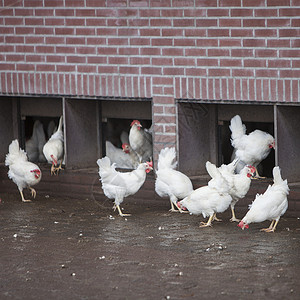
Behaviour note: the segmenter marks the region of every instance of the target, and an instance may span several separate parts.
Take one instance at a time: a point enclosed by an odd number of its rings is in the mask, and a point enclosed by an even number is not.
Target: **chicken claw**
[[[259,231],[269,232],[267,233],[274,232],[275,232],[275,229],[279,220],[278,221],[272,220],[272,221],[269,227],[268,228],[264,228]],[[273,223],[275,222],[275,224]]]
[[[113,208],[115,212],[116,209],[118,209],[119,214],[121,217],[130,216],[132,215],[130,214],[123,214],[121,210],[119,205],[114,204]]]
[[[31,194],[33,197],[34,199],[36,197],[36,193],[35,189],[34,189],[30,187],[28,188],[31,190]]]
[[[210,216],[207,222],[208,223],[202,222],[201,221],[199,226],[200,228],[207,227],[212,227],[212,221],[214,220],[215,216],[215,214],[214,214]]]
[[[33,202],[31,200],[27,200],[25,199],[22,191],[20,191],[21,196],[22,200],[22,202]]]

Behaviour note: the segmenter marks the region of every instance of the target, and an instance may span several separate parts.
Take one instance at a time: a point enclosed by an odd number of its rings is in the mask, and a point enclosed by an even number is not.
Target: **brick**
[[[124,67],[120,66],[119,70],[120,74],[139,74],[139,67],[125,66]]]
[[[165,48],[163,49],[162,50],[162,55],[165,56],[183,56],[183,49],[177,48]]]
[[[49,17],[54,15],[54,10],[52,9],[46,9],[42,8],[44,9],[35,8],[34,11],[34,15],[37,16],[45,16]]]
[[[269,37],[267,38],[273,37],[277,37],[277,30],[275,29],[255,29],[254,32],[254,36],[257,37]]]
[[[155,38],[151,39],[151,45],[154,46],[172,46],[173,44],[173,39],[169,38],[170,39],[166,38]]]
[[[56,44],[56,45],[60,44],[64,44],[65,40],[64,41],[64,37],[58,37],[53,36],[49,37],[46,37],[45,40],[46,44]]]
[[[45,25],[48,26],[64,26],[65,24],[65,20],[60,18],[45,18]]]
[[[218,66],[218,59],[204,58],[200,58],[202,59],[197,59],[197,66]]]
[[[173,19],[173,27],[194,27],[195,25],[195,23],[193,19],[186,19],[183,18],[179,19]]]
[[[196,59],[190,58],[175,58],[174,61],[174,65],[177,66],[194,66],[196,65],[195,60]]]
[[[220,62],[220,66],[223,67],[242,67],[242,60],[240,59],[221,59]]]
[[[294,27],[300,27],[300,18],[296,19],[292,19],[291,22],[291,26]]]
[[[16,70],[19,71],[33,71],[35,70],[35,66],[32,64],[17,64],[16,66]]]
[[[141,67],[141,74],[154,75],[162,75],[162,68],[158,67],[154,67],[150,66],[151,67]]]
[[[160,17],[160,10],[158,9],[143,9],[141,10],[140,11],[140,17],[143,18]]]
[[[235,9],[233,8],[229,11],[231,11],[231,17],[249,17],[253,16],[253,9],[244,9],[246,8],[239,9]]]
[[[129,6],[132,7],[149,7],[149,0],[130,0],[129,2]]]
[[[65,0],[65,6],[68,7],[84,7],[85,5],[85,0]]]
[[[20,52],[24,53],[22,52],[28,53],[32,53],[36,52],[34,50],[34,46],[22,45],[17,45],[16,48],[16,52]],[[13,47],[12,48],[13,50]]]
[[[142,38],[139,37],[135,38],[130,38],[130,43],[129,43],[130,45],[139,46],[137,45],[144,46],[150,46],[151,40],[148,38]]]
[[[290,39],[283,40],[281,39],[277,39],[275,40],[267,40],[267,47],[270,48],[277,48],[284,47],[289,48],[290,46]]]
[[[147,48],[141,48],[140,50],[140,54],[143,55],[161,55],[161,50],[158,48],[149,48],[145,47]]]
[[[279,37],[299,37],[300,35],[300,29],[279,29]]]
[[[123,47],[121,48],[118,49],[118,53],[120,55],[132,56],[130,55],[139,55],[139,48],[129,47]],[[116,54],[116,51],[117,49],[114,49],[113,53],[112,52],[107,52],[107,54],[112,54]],[[108,50],[108,51],[110,50],[111,51],[111,48],[107,48]]]
[[[188,37],[206,37],[206,30],[204,29],[185,29],[184,31],[184,35]]]
[[[300,60],[292,60],[291,62],[292,64],[292,68],[300,68]]]
[[[208,52],[208,56],[229,56],[229,54],[230,54],[228,49],[208,49],[207,52]]]
[[[246,27],[265,27],[266,24],[265,19],[260,19],[256,18],[254,19],[244,19],[243,22],[243,26]]]
[[[242,84],[241,82],[242,88],[242,100],[249,100],[248,91],[249,93],[248,83],[248,79],[242,79]]]
[[[75,53],[75,49],[74,47],[64,46],[56,46],[56,53]]]
[[[210,78],[208,78],[208,99],[210,100],[214,100],[214,79]]]
[[[27,1],[25,3],[25,0],[23,5],[26,7],[42,7],[43,5],[43,1],[39,0],[29,0]],[[4,4],[7,5],[6,3],[12,3],[9,6],[14,5],[19,6],[19,5],[18,1],[17,3],[13,3],[15,1],[12,1],[8,0],[10,1],[5,0]]]
[[[255,52],[255,56],[258,57],[277,57],[277,50],[269,49],[256,49]]]
[[[242,45],[242,40],[240,39],[236,39],[230,38],[232,39],[220,39],[219,42],[220,47],[241,47]]]
[[[238,79],[233,80],[235,81],[235,100],[240,100],[242,99],[241,92],[241,81],[242,80]]]
[[[120,19],[109,19],[105,20],[107,21],[107,26],[115,26],[119,27],[124,26],[128,26],[127,21],[127,19],[122,19],[118,18]]]
[[[77,68],[78,72],[83,73],[96,73],[97,71],[97,66],[89,65],[78,65]]]
[[[298,80],[293,80],[292,83],[292,101],[294,102],[298,102],[299,100],[299,95]]]
[[[118,10],[117,11],[117,17],[138,17],[138,9],[120,9]]]
[[[220,0],[219,2],[219,6],[222,7],[237,7],[241,6],[241,0]]]
[[[219,19],[219,27],[241,27],[242,22],[241,19]],[[217,23],[217,20],[211,20],[214,21]],[[213,25],[211,26],[215,26],[217,25]]]
[[[202,48],[191,48],[189,49],[185,49],[185,56],[205,56],[206,54],[206,49]],[[202,44],[201,42],[201,46],[206,47]],[[199,44],[196,45],[199,46]]]
[[[69,28],[66,27],[62,28],[55,28],[55,35],[74,35],[75,31],[75,29],[73,28]]]
[[[66,44],[72,45],[76,45],[76,44],[78,45],[85,44],[85,38],[83,37],[67,37],[66,40]]]
[[[194,7],[194,0],[173,0],[172,3],[173,6],[176,7]]]
[[[218,5],[217,0],[195,0],[195,6],[198,7],[196,6],[205,7],[217,7]]]
[[[292,7],[294,8],[279,9],[279,15],[280,17],[284,16],[293,17],[299,17],[300,13],[300,8],[298,7]]]
[[[266,69],[267,65],[267,61],[263,59],[245,59],[244,62],[244,67],[247,68],[265,67]]]
[[[51,56],[46,56],[46,62],[51,63],[64,63],[66,61],[65,56],[57,55],[49,55]],[[44,58],[43,56],[42,58]]]
[[[162,34],[160,35],[165,36],[183,36],[183,29],[175,28],[177,29],[162,29]]]
[[[156,85],[173,85],[173,78],[165,77],[153,77],[153,84]],[[161,59],[163,59],[162,57]]]
[[[26,62],[45,62],[45,56],[43,55],[26,55]]]
[[[73,9],[55,9],[55,16],[62,16],[64,17],[75,16],[75,10]]]
[[[130,44],[128,42],[128,38],[108,38],[107,41],[107,45],[126,45]]]
[[[230,76],[230,69],[224,69],[219,68],[215,69],[208,69],[208,76],[214,77],[225,76]]]
[[[255,76],[258,77],[278,77],[278,72],[277,70],[261,69],[262,70],[257,69],[256,71],[255,69]]]
[[[222,17],[229,16],[229,9],[207,9],[207,16],[210,17]]]
[[[92,27],[106,26],[106,21],[105,19],[95,18],[89,18],[85,19],[83,18],[81,19],[66,19],[66,25],[69,26],[84,26],[84,22],[85,24],[86,22],[86,26],[94,26]],[[100,29],[97,29],[97,33],[98,31]],[[81,24],[82,22],[83,24]],[[76,24],[77,23],[79,24]]]
[[[252,49],[232,49],[231,54],[232,57],[253,57],[254,55],[254,53]]]
[[[253,77],[254,75],[254,70],[248,69],[233,69],[232,72],[232,76],[235,77]]]
[[[27,9],[21,8],[23,9],[17,9],[16,7],[15,12],[15,16],[33,16],[34,14],[34,10],[32,9]]]
[[[253,37],[253,30],[251,29],[231,29],[231,37]]]
[[[39,72],[54,72],[55,70],[55,65],[53,64],[37,64],[36,67],[36,71]]]
[[[266,47],[266,40],[264,39],[244,39],[243,42],[243,47]]]
[[[267,5],[268,7],[273,6],[290,6],[290,0],[267,0]]]
[[[170,18],[183,17],[184,13],[184,10],[182,9],[177,9],[167,8],[169,9],[161,10],[161,17],[166,18]],[[189,11],[190,11],[190,9],[186,10]]]
[[[15,70],[15,64],[5,63],[0,63],[0,70]],[[17,71],[18,69],[18,64],[17,66]]]
[[[171,0],[153,0],[151,1],[150,2],[150,7],[171,7]]]
[[[106,45],[106,38],[98,37],[87,37],[86,40],[86,45],[96,46],[101,45]]]
[[[44,25],[44,22],[42,18],[25,18],[25,23],[26,27],[28,24],[29,26],[32,25]]]
[[[174,39],[174,44],[175,48],[177,46],[189,47],[192,47],[196,46],[196,41],[193,39],[188,39],[180,38],[178,39]]]
[[[131,27],[148,27],[150,23],[151,20],[147,19],[128,19],[128,26]],[[153,26],[155,25],[150,25]]]
[[[163,87],[161,86],[157,86],[153,87],[153,94],[157,95],[164,94],[163,89]]]
[[[195,18],[206,17],[206,14],[207,10],[203,8],[204,9],[186,9],[183,11],[184,13],[184,17],[193,17]],[[198,26],[197,24],[198,20],[196,20],[196,26]],[[180,10],[181,14],[182,12],[182,10]],[[201,26],[200,24],[199,26]]]
[[[289,80],[284,80],[285,93],[284,97],[284,101],[290,102],[291,100],[291,81]]]
[[[17,35],[25,35],[29,34],[33,35],[34,33],[34,27],[29,27],[25,26],[27,27],[17,27],[15,28],[16,34]],[[5,27],[7,28],[2,28],[0,29],[3,35],[4,34],[14,34],[14,29],[12,28]],[[10,32],[6,32],[6,30],[4,29],[8,29],[9,31]]]
[[[149,65],[150,63],[150,58],[148,57],[131,57],[130,60],[130,65]]]
[[[243,0],[243,6],[245,7],[249,6],[250,7],[264,7],[265,5],[265,0]]]
[[[163,70],[163,75],[171,76],[184,75],[184,70],[183,68],[169,67],[164,67]]]
[[[126,57],[122,57],[116,56],[114,57],[108,57],[108,63],[111,64],[118,64],[116,65],[123,64],[128,64],[128,58]]]
[[[300,78],[300,70],[280,70],[279,73],[280,73],[280,77],[283,78],[287,77],[290,78]]]
[[[25,44],[44,44],[44,37],[42,36],[29,36],[27,37],[26,35],[25,40]]]
[[[10,44],[24,44],[24,37],[20,36],[5,36],[5,43]]]
[[[207,36],[210,37],[228,37],[229,35],[229,29],[208,29],[207,32]]]
[[[207,69],[203,68],[198,68],[194,67],[192,68],[185,68],[186,77],[187,76],[193,76],[197,77],[202,76],[207,76]]]
[[[42,27],[36,27],[35,30],[35,34],[38,35],[53,35],[54,31],[53,28],[49,27],[50,28]]]
[[[22,18],[18,18],[12,17],[14,18],[6,17],[4,20],[5,25],[23,25],[24,23],[24,19]]]
[[[62,0],[44,0],[44,6],[47,7],[63,7],[64,5],[64,1]]]
[[[279,57],[300,57],[300,53],[299,50],[279,50]]]
[[[267,8],[259,9],[255,9],[254,12],[254,16],[257,17],[275,17],[279,16],[277,14],[277,9],[270,9],[269,7]],[[277,19],[278,22],[281,19]],[[268,19],[267,22],[269,21]]]
[[[86,63],[86,57],[80,56],[67,56],[66,59],[67,63],[76,63],[74,64],[81,63]]]
[[[172,25],[172,20],[170,19],[151,19],[150,22],[150,26],[153,27],[171,27]]]
[[[106,57],[92,56],[88,56],[87,59],[87,63],[90,64],[105,64],[107,63],[107,59]]]
[[[76,28],[76,32],[75,30],[76,35],[82,35],[84,36],[95,35],[95,28]]]

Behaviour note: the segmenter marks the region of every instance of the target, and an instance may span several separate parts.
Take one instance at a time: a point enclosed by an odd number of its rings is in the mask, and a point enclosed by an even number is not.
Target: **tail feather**
[[[14,140],[13,140],[9,146],[9,152],[6,156],[5,163],[6,166],[9,166],[19,159],[26,161],[27,161],[27,156],[25,151],[21,149],[20,149],[18,140],[16,139]]]
[[[277,166],[278,167],[274,167],[273,170],[273,174],[274,184],[279,184],[283,182],[283,180],[281,176],[280,168]]]
[[[171,148],[167,147],[160,151],[158,162],[158,170],[170,168],[171,169],[175,169],[177,165],[176,156],[176,152],[174,147]]]
[[[215,165],[212,163],[208,161],[206,163],[206,169],[211,178],[215,178],[219,175],[219,171],[217,169],[216,165]]]
[[[231,119],[230,125],[229,127],[232,133],[231,136],[232,141],[239,138],[245,134],[246,134],[246,126],[243,124],[241,119],[239,115],[237,115]]]
[[[63,116],[61,116],[59,121],[59,125],[57,131],[62,131],[63,121]]]
[[[101,179],[105,178],[106,177],[110,174],[113,172],[111,171],[115,169],[115,164],[112,164],[111,166],[111,162],[109,158],[109,157],[106,156],[101,159],[99,159],[98,158],[97,163],[99,167],[99,174]]]

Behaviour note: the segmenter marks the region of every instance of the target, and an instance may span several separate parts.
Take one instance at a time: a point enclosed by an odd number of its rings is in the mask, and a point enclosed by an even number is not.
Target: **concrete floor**
[[[1,213],[0,282],[0,299],[233,299],[299,299],[300,291],[300,260],[299,256],[300,236],[300,219],[284,217],[280,220],[276,232],[271,234],[260,232],[259,229],[268,226],[269,222],[258,224],[251,224],[249,229],[244,231],[228,221],[230,212],[222,213],[223,222],[214,224],[212,228],[198,228],[201,217],[168,212],[170,202],[162,200],[159,205],[139,199],[132,201],[124,201],[124,212],[133,214],[126,218],[119,217],[112,209],[112,202],[101,195],[85,199],[64,198],[38,194],[37,198],[31,203],[22,203],[18,193],[10,194],[1,194],[0,215]],[[244,211],[237,211],[238,216],[242,217]]]

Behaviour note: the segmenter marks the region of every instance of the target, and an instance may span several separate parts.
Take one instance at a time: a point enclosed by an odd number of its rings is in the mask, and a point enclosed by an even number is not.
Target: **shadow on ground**
[[[166,199],[166,205],[154,206],[140,201],[137,205],[129,201],[124,203],[124,212],[133,214],[126,218],[119,217],[111,208],[113,203],[103,197],[84,200],[39,196],[31,203],[22,203],[18,194],[2,194],[0,207],[1,221],[1,243],[0,254],[1,266],[0,299],[233,299],[299,299],[300,289],[299,272],[300,220],[296,218],[282,218],[275,233],[260,233],[259,229],[269,226],[269,222],[258,224],[251,224],[249,229],[244,231],[228,221],[230,216],[228,212],[218,216],[223,218],[223,222],[214,224],[212,228],[198,228],[201,217],[168,212],[169,204]]]

